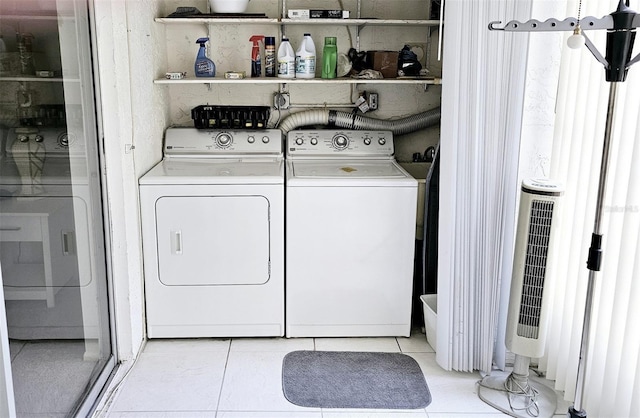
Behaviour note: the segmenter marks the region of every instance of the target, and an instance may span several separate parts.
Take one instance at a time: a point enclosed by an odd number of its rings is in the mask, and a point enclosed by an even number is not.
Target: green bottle
[[[337,78],[336,77],[337,47],[336,42],[336,37],[324,37],[324,44],[322,62],[322,72],[321,77],[327,79]]]

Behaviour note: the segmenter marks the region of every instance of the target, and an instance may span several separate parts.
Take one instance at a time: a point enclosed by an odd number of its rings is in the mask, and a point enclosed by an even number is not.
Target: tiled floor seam
[[[231,339],[228,345],[224,368],[221,380],[220,389],[219,388],[218,398],[216,404],[216,408],[215,410],[216,414],[216,418],[217,418],[221,400],[222,396],[222,393],[224,385],[227,368],[231,351],[232,343],[233,343],[233,339]]]

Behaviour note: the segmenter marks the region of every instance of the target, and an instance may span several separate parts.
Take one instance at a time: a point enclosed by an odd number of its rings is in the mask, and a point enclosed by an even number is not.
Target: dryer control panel
[[[352,158],[356,157],[377,158],[383,157],[388,158],[394,156],[393,135],[391,131],[364,131],[342,130],[298,130],[287,133],[287,155],[291,157],[345,157]]]
[[[168,128],[165,133],[164,156],[172,156],[206,158],[211,157],[219,158],[228,155],[241,156],[262,155],[282,155],[282,132],[277,129],[253,130],[212,130],[189,128]]]

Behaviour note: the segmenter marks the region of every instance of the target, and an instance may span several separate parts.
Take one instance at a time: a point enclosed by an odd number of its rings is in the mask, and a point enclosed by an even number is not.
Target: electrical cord
[[[538,417],[540,412],[537,402],[538,391],[528,384],[528,379],[526,376],[520,379],[525,382],[524,385],[520,383],[512,372],[505,381],[504,386],[505,390],[508,394],[508,398],[510,407],[513,411],[525,411],[530,417]],[[512,396],[524,397],[525,404],[522,408],[517,408],[512,405]]]
[[[529,385],[527,376],[516,377],[512,372],[505,380],[503,384],[503,389],[494,387],[484,384],[482,380],[478,380],[477,384],[482,387],[492,390],[503,392],[507,394],[507,399],[509,403],[510,411],[492,404],[492,406],[504,413],[510,415],[513,413],[524,411],[530,416],[535,418],[539,416],[540,412],[540,409],[538,405],[538,390],[537,390]],[[518,407],[514,406],[513,401],[516,397],[523,399],[524,405],[523,407]]]
[[[278,114],[277,119],[274,124],[274,128],[278,128],[281,120],[281,109],[279,105],[277,109]]]

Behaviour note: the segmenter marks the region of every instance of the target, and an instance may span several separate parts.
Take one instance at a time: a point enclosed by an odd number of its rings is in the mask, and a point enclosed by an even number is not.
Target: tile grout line
[[[22,344],[18,351],[15,355],[14,359],[10,361],[11,364],[15,363],[14,362],[23,351],[29,343],[28,341],[26,342],[19,342],[19,344]],[[12,355],[9,352],[10,356]]]
[[[218,400],[216,404],[215,413],[215,417],[217,418],[221,400],[226,374],[229,358],[230,356],[231,346],[233,342],[233,338],[232,337],[229,341],[229,345],[227,351],[227,355],[225,361],[224,369],[221,381],[221,383],[218,396]]]
[[[395,342],[398,347],[400,353],[405,354],[403,351],[401,346],[399,342],[397,337],[394,337]]]

